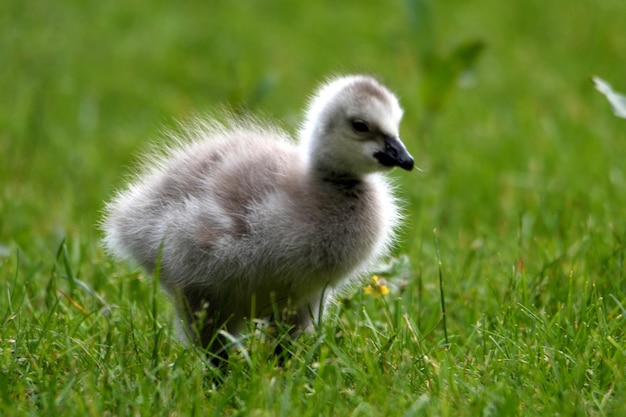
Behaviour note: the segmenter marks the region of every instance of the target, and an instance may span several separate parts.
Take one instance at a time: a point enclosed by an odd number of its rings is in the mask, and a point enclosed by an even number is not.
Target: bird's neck
[[[320,158],[312,159],[308,162],[308,169],[310,172],[312,177],[319,179],[325,182],[341,184],[359,183],[363,180],[362,175],[355,174],[327,160]]]
[[[333,152],[327,152],[322,148],[315,146],[310,146],[314,143],[319,143],[319,140],[307,140],[303,142],[301,150],[304,158],[306,169],[312,178],[327,184],[335,184],[344,188],[348,186],[353,187],[363,183],[364,179],[364,174],[355,172],[339,160]]]
[[[309,166],[310,176],[313,182],[326,189],[332,188],[343,194],[352,195],[359,194],[360,190],[364,189],[366,182],[366,178],[362,175],[357,175],[348,171],[340,169],[331,165],[318,161],[317,163],[313,163]]]

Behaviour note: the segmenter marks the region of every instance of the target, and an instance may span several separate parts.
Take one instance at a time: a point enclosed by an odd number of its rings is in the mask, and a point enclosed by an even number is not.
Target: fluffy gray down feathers
[[[141,173],[107,205],[103,223],[105,245],[112,254],[140,265],[149,273],[153,273],[160,256],[159,283],[172,296],[186,335],[190,340],[214,351],[222,349],[222,343],[213,345],[219,329],[238,334],[246,318],[272,316],[273,312],[289,307],[296,310],[291,323],[300,331],[307,328],[323,303],[322,296],[336,292],[351,281],[365,274],[391,247],[400,218],[393,187],[383,173],[394,165],[412,169],[412,159],[399,140],[398,126],[403,113],[394,95],[371,77],[350,76],[329,80],[311,100],[297,144],[281,129],[249,120],[232,121],[229,126],[198,120],[188,125],[161,156],[148,158]],[[389,139],[394,137],[401,146],[394,151],[389,149]],[[390,164],[381,152],[401,162]]]

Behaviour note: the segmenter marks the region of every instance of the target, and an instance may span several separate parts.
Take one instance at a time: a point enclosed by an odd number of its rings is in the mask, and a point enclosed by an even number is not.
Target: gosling
[[[158,273],[160,284],[173,300],[185,337],[217,357],[226,357],[227,334],[240,335],[245,329],[246,319],[259,318],[278,320],[276,312],[291,311],[292,315],[282,317],[293,329],[293,334],[306,330],[322,315],[327,298],[371,270],[377,261],[389,252],[400,222],[399,208],[390,183],[382,174],[397,166],[408,171],[413,169],[414,161],[399,137],[399,125],[403,112],[395,95],[370,76],[354,75],[331,79],[320,87],[309,103],[297,145],[281,128],[249,119],[232,121],[226,126],[213,121],[196,120],[173,136],[173,144],[158,156],[148,155],[143,171],[107,205],[103,224],[105,245],[113,255],[137,263],[150,274]]]

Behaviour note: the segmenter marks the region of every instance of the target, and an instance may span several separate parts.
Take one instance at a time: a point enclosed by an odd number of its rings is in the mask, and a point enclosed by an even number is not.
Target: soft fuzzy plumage
[[[292,320],[297,329],[305,329],[318,314],[322,295],[335,291],[351,280],[365,273],[390,248],[399,219],[397,204],[388,180],[378,173],[397,165],[412,170],[413,160],[399,140],[398,126],[403,113],[394,95],[372,78],[360,75],[333,79],[322,86],[311,101],[299,136],[299,144],[294,144],[288,134],[278,128],[246,120],[223,126],[211,122],[195,121],[160,158],[151,158],[142,173],[107,205],[107,213],[103,224],[106,246],[114,255],[134,261],[152,274],[160,257],[160,283],[174,299],[188,337],[197,343],[214,351],[221,350],[224,341],[214,342],[220,328],[235,333],[240,332],[245,318],[270,316],[287,307],[293,307],[296,313]]]

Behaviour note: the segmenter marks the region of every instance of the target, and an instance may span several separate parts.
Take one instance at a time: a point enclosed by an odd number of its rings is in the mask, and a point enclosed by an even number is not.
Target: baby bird
[[[367,76],[354,75],[332,79],[320,87],[310,102],[297,144],[280,128],[248,119],[234,121],[228,126],[197,120],[160,156],[150,157],[143,171],[107,205],[103,226],[105,246],[116,256],[134,261],[151,274],[158,270],[160,284],[173,300],[187,339],[220,356],[224,351],[226,341],[220,329],[236,335],[243,331],[246,318],[276,318],[275,313],[289,308],[295,313],[288,319],[296,332],[309,328],[325,303],[322,298],[339,290],[348,283],[368,272],[376,261],[388,252],[400,219],[397,203],[388,180],[382,174],[396,166],[411,171],[415,162],[399,138],[399,125],[403,112],[396,97],[375,79]]]

